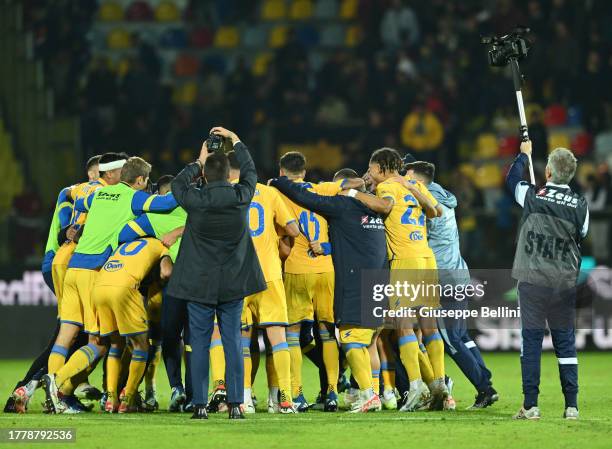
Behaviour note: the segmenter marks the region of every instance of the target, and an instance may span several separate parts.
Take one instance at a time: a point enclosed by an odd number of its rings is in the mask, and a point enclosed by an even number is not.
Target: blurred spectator
[[[409,47],[414,45],[418,42],[420,34],[417,17],[412,9],[400,0],[392,0],[389,8],[384,13],[380,27],[382,41],[389,51],[404,47]]]
[[[430,160],[434,159],[432,152],[438,149],[442,141],[444,134],[443,128],[438,118],[431,112],[425,109],[423,105],[419,104],[405,117],[402,125],[401,132],[402,143],[407,147],[415,152],[420,153],[419,158]]]

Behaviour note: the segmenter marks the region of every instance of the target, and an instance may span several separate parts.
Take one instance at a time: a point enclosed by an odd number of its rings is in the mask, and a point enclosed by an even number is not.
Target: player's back
[[[278,247],[279,236],[274,225],[284,226],[295,220],[277,190],[271,187],[257,183],[254,195],[250,205],[249,214],[249,230],[266,282],[270,282],[277,279],[282,279],[282,267]]]
[[[300,235],[295,238],[294,245],[289,256],[285,262],[285,272],[294,274],[317,273],[333,272],[334,270],[332,259],[330,255],[324,256],[318,256],[314,258],[309,255],[309,241],[329,242],[327,221],[321,216],[298,205],[285,196],[279,193],[298,222],[300,229]],[[296,183],[306,186],[308,190],[320,195],[331,196],[335,195],[341,191],[341,182],[325,182],[318,184],[311,183],[298,179]]]
[[[433,257],[433,252],[429,247],[427,241],[426,216],[423,209],[417,200],[408,189],[395,180],[385,180],[376,187],[376,195],[381,198],[387,198],[394,202],[391,211],[384,220],[387,242],[388,256],[389,260],[398,259],[406,259],[420,257]],[[423,184],[414,180],[408,180],[416,185],[420,192],[431,198],[433,203],[437,203]]]
[[[115,251],[108,259],[99,272],[96,283],[98,285],[122,286],[136,288],[162,256],[167,253],[167,250],[159,240],[152,238],[145,238],[122,244]]]
[[[103,181],[100,179],[95,181],[90,181],[79,184],[74,188],[73,188],[71,193],[73,200],[75,203],[79,200],[83,200],[91,194],[105,185]],[[87,213],[80,211],[76,209],[73,209],[70,224],[73,225],[81,225],[85,223],[87,217]]]

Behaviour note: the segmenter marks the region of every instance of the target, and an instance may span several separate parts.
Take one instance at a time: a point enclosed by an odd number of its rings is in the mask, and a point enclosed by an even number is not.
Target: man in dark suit
[[[241,409],[244,370],[241,344],[240,321],[244,297],[264,290],[266,285],[250,235],[247,215],[257,180],[256,168],[248,150],[235,133],[216,126],[211,132],[231,142],[240,166],[240,178],[237,184],[228,183],[229,163],[227,156],[221,152],[209,153],[205,142],[199,158],[181,171],[172,182],[172,191],[177,201],[187,212],[188,216],[179,252],[168,288],[168,296],[187,302],[190,336],[190,344],[192,348],[191,366],[194,411],[192,419],[207,419],[206,409],[209,374],[209,348],[216,314],[225,352],[227,395],[230,419],[244,419]],[[206,183],[200,189],[192,182],[202,174]]]

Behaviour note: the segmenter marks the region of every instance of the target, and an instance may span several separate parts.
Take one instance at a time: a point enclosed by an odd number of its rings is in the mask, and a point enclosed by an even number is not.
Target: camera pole
[[[521,89],[522,79],[517,58],[510,58],[510,65],[517,102],[520,122],[520,129],[519,127],[522,142],[529,141],[528,129],[527,125],[523,99]],[[530,180],[531,184],[535,185],[535,179],[533,165],[531,155],[528,155]]]

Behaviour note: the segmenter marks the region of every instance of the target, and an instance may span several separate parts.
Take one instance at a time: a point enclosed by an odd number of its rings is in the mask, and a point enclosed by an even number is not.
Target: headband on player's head
[[[118,160],[106,163],[99,164],[99,171],[104,172],[116,169],[121,168],[125,165],[126,161],[126,159],[121,159],[119,160]]]

